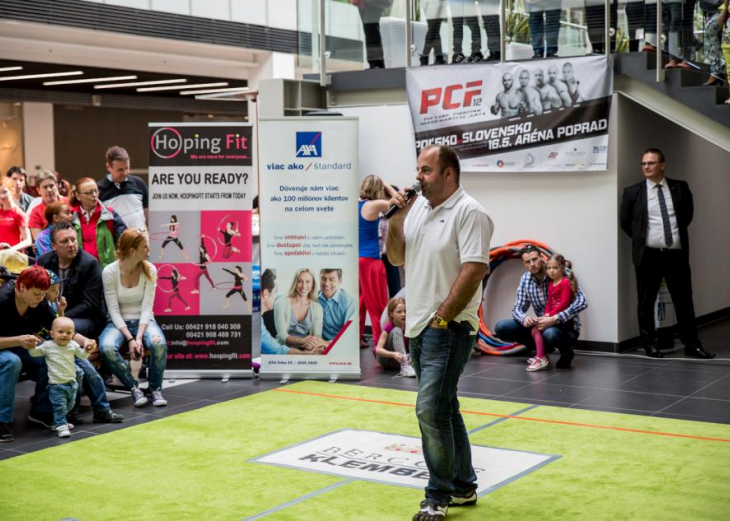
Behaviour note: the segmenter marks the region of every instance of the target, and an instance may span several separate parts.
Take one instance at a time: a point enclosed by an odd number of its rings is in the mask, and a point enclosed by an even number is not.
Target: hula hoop
[[[163,268],[168,267],[174,269],[174,266],[171,264],[162,264],[158,266],[157,267],[158,275],[158,279]],[[156,289],[158,289],[164,293],[173,293],[174,290],[172,289],[167,290],[163,289],[159,284]]]
[[[150,234],[149,233],[150,241],[160,242],[164,242],[164,241],[168,236],[168,232],[164,231],[157,231],[159,232],[154,232]]]
[[[509,242],[502,246],[493,247],[490,251],[490,271],[485,280],[485,287],[497,267],[507,260],[519,259],[521,249],[529,245],[536,246],[543,260],[547,260],[555,252],[547,244],[531,240],[517,240]],[[485,354],[501,356],[518,354],[525,349],[524,345],[502,341],[492,333],[486,325],[484,318],[485,302],[478,308],[479,330],[476,348]]]
[[[206,262],[202,264],[196,262],[190,263],[201,268],[207,266],[211,262],[215,261],[218,251],[216,240],[211,237],[205,234],[200,234],[200,238],[204,240],[207,239],[212,242],[214,248],[212,257],[208,251],[208,256],[212,258],[210,262]],[[198,247],[197,253],[199,257],[200,252],[200,248]],[[207,251],[207,245],[206,247],[206,253]]]
[[[221,228],[221,226],[228,217],[232,216],[233,215],[229,213],[221,219],[218,226],[218,230],[219,234],[217,235],[222,235],[222,232],[226,230],[226,227]],[[225,246],[225,243],[222,238],[218,237],[217,236],[217,241],[218,241],[220,245]],[[235,221],[235,226],[234,228],[237,232],[239,227],[239,222],[237,218]],[[231,242],[235,236],[235,235],[231,237]]]
[[[235,289],[231,284],[233,283],[229,282],[224,282],[226,281],[222,282],[219,282],[215,284],[216,289],[227,290],[233,290]],[[228,286],[224,286],[224,285],[228,284]],[[241,291],[243,291],[242,287]],[[238,291],[240,291],[239,290],[235,290]]]

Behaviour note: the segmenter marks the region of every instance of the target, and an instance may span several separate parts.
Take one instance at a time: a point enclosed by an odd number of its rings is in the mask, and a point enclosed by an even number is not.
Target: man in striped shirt
[[[118,146],[113,146],[107,150],[106,157],[107,176],[98,181],[99,199],[107,206],[112,206],[121,217],[127,227],[141,229],[146,231],[149,218],[148,199],[148,191],[147,186],[141,178],[130,174],[130,159],[126,150]]]
[[[495,327],[495,334],[502,340],[520,343],[532,351],[536,350],[530,329],[535,326],[542,331],[547,353],[551,353],[557,348],[562,355],[555,366],[560,369],[569,369],[574,355],[573,347],[577,341],[581,327],[579,313],[588,307],[585,296],[579,287],[570,306],[564,311],[552,317],[544,317],[550,280],[546,273],[546,264],[535,246],[529,245],[521,249],[521,257],[527,270],[521,278],[517,293],[517,299],[513,307],[512,318],[498,321]],[[531,306],[536,317],[526,315]],[[563,324],[567,327],[557,327]]]

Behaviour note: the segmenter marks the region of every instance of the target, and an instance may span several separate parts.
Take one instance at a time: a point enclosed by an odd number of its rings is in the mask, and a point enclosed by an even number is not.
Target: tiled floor
[[[658,360],[645,357],[642,351],[619,355],[578,354],[571,370],[550,370],[531,373],[525,371],[525,357],[476,356],[468,363],[459,385],[460,395],[506,401],[730,424],[730,341],[730,319],[703,328],[700,333],[705,349],[718,354],[714,360],[706,361],[685,358],[681,349]],[[255,379],[229,380],[226,384],[216,380],[193,381],[186,383],[179,381],[164,390],[170,405],[162,408],[145,407],[135,408],[127,394],[110,395],[113,410],[125,416],[124,424],[102,425],[92,423],[92,413],[88,406],[83,412],[84,424],[77,426],[69,440],[60,440],[48,430],[28,425],[29,398],[33,391],[33,382],[23,382],[17,387],[14,431],[15,442],[0,445],[0,460],[146,422],[277,387],[279,381]],[[416,390],[416,379],[397,377],[376,367],[370,349],[361,351],[362,379],[348,384],[408,390]]]

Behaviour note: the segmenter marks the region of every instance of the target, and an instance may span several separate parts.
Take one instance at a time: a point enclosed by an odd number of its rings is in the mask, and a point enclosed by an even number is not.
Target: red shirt
[[[550,281],[548,288],[548,298],[545,310],[545,316],[554,316],[567,309],[570,305],[573,299],[573,295],[569,279],[567,277],[563,277],[557,285]]]
[[[12,207],[8,210],[0,209],[0,243],[7,243],[11,246],[18,244],[21,240],[21,230],[25,227],[27,222],[25,213],[19,207]]]
[[[78,214],[80,224],[82,244],[80,245],[82,249],[99,260],[97,236],[97,224],[101,215],[101,205],[97,205],[87,222],[83,211],[80,205],[72,209],[72,212]],[[111,220],[105,222],[114,237],[114,222]],[[110,213],[114,210],[111,207],[107,207]]]
[[[44,214],[46,206],[45,202],[41,201],[41,203],[34,207],[30,214],[28,227],[32,229],[35,228],[43,230],[48,226],[48,224],[45,218]],[[68,203],[67,198],[59,196],[58,202]]]

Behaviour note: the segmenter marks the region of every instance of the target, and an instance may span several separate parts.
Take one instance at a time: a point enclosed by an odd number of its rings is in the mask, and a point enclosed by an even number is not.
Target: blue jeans
[[[458,380],[471,355],[476,339],[475,333],[470,324],[450,322],[447,330],[427,327],[415,338],[410,340],[410,351],[412,363],[418,382],[416,413],[421,431],[424,456],[430,476],[425,490],[426,499],[442,504],[448,503],[452,495],[461,495],[475,490],[477,477],[472,466],[470,444],[466,428],[460,412],[457,391]]]
[[[138,381],[132,377],[128,363],[122,357],[119,352],[121,347],[126,344],[123,334],[109,321],[101,334],[99,340],[99,345],[103,361],[127,388],[139,387]],[[152,391],[161,389],[167,356],[166,340],[164,334],[155,321],[148,324],[143,337],[143,346],[151,352],[149,367],[149,390]],[[139,325],[139,320],[126,320],[126,324],[130,334],[136,337]]]
[[[542,57],[545,51],[545,43],[547,46],[547,55],[549,56],[557,53],[558,49],[558,38],[559,36],[561,9],[529,13],[529,24],[531,43],[534,53]],[[543,21],[543,14],[545,19]]]
[[[59,426],[67,424],[67,414],[74,407],[78,385],[76,381],[72,380],[73,381],[61,384],[49,384],[49,396],[53,409],[53,426]]]
[[[0,349],[0,423],[11,423],[13,419],[15,389],[21,369],[25,369],[31,379],[36,380],[35,394],[31,400],[32,404],[31,411],[43,414],[50,413],[52,409],[48,394],[48,381],[47,366],[43,357],[33,357],[29,355],[27,350],[22,348]]]
[[[579,334],[573,327],[571,323],[549,327],[542,332],[547,355],[558,349],[562,357],[566,357],[567,360],[572,360],[574,356],[573,347],[577,341]],[[531,351],[535,351],[535,345],[531,333],[531,329],[525,327],[520,323],[514,319],[499,320],[495,326],[494,331],[495,335],[502,340],[518,343],[524,345]]]
[[[103,379],[99,374],[93,364],[87,360],[77,358],[75,359],[77,379],[91,402],[94,412],[102,413],[110,410],[110,405],[107,398],[105,384]],[[80,393],[77,393],[76,405],[80,398]]]

